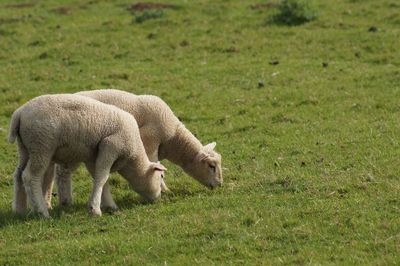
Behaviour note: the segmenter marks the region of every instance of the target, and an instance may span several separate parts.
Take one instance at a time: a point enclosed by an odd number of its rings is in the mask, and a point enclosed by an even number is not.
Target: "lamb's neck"
[[[146,156],[136,156],[128,159],[127,162],[124,167],[123,167],[118,171],[123,177],[129,181],[134,180],[132,179],[137,178],[144,177],[146,174],[147,169],[148,171],[149,163],[150,163]]]
[[[182,167],[192,162],[201,150],[203,146],[199,140],[181,123],[177,128],[174,136],[165,144],[161,153],[161,157],[166,159]]]

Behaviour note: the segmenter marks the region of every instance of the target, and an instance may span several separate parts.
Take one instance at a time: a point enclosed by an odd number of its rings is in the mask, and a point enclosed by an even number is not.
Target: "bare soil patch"
[[[53,12],[64,15],[70,15],[72,11],[73,10],[69,7],[63,6],[64,7],[60,7],[52,9]]]
[[[254,10],[265,9],[276,8],[280,5],[278,3],[270,2],[268,3],[260,3],[251,5],[250,8]]]
[[[37,3],[19,3],[17,4],[8,4],[4,6],[7,8],[28,8],[32,7]]]
[[[0,18],[0,25],[5,24],[9,24],[16,23],[22,20],[21,18]]]
[[[148,2],[138,2],[140,3],[136,3],[129,6],[128,7],[127,9],[132,12],[139,11],[149,10],[160,9],[173,9],[177,8],[177,6],[173,4],[156,3]]]

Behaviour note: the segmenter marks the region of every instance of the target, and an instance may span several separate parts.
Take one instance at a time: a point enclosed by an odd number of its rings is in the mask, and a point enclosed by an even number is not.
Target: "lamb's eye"
[[[215,174],[216,170],[216,167],[213,165],[209,165],[209,167]]]

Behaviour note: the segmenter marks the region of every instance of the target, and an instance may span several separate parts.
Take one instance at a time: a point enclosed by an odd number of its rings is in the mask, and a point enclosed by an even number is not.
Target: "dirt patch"
[[[0,18],[0,25],[5,24],[9,24],[16,23],[22,20],[19,18]]]
[[[138,2],[140,3],[136,3],[129,6],[128,7],[127,9],[132,12],[139,11],[149,10],[156,9],[173,9],[177,8],[177,6],[172,4],[155,3],[149,2]]]
[[[37,3],[19,3],[17,4],[8,4],[4,6],[7,8],[28,8],[32,7]]]
[[[268,9],[275,8],[279,7],[279,5],[280,4],[271,2],[269,3],[264,3],[254,4],[249,7],[254,10],[264,9]]]
[[[129,75],[125,73],[112,73],[114,74],[110,74],[108,77],[108,78],[113,79],[129,80]]]
[[[180,42],[180,46],[183,47],[189,46],[189,42],[186,40],[184,40]]]
[[[52,9],[53,12],[64,15],[70,15],[72,11],[73,10],[69,7],[67,7],[63,6],[65,7],[60,7]]]

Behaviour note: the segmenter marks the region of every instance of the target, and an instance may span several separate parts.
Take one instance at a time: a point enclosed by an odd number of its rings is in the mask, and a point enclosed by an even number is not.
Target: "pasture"
[[[334,0],[318,1],[318,19],[305,24],[289,26],[274,23],[270,20],[278,11],[276,5],[263,1],[217,0],[182,1],[174,0],[159,2],[172,5],[143,10],[146,6],[131,6],[133,2],[122,0],[15,1],[1,0],[0,7],[0,265],[101,264],[199,265],[240,264],[274,265],[285,264],[362,264],[383,265],[400,263],[400,162],[399,158],[400,114],[400,3],[395,0]],[[42,220],[33,215],[15,216],[11,210],[13,187],[12,174],[17,163],[16,145],[7,143],[8,124],[13,111],[31,98],[46,93],[66,93],[102,88],[118,88],[138,94],[154,94],[163,98],[191,131],[205,144],[216,140],[216,150],[222,154],[224,186],[211,191],[196,182],[175,165],[167,162],[167,183],[172,191],[155,204],[145,204],[121,176],[111,176],[112,192],[121,210],[95,219],[88,216],[86,207],[91,187],[91,178],[83,167],[73,175],[74,206],[60,209],[54,197],[50,220]]]

